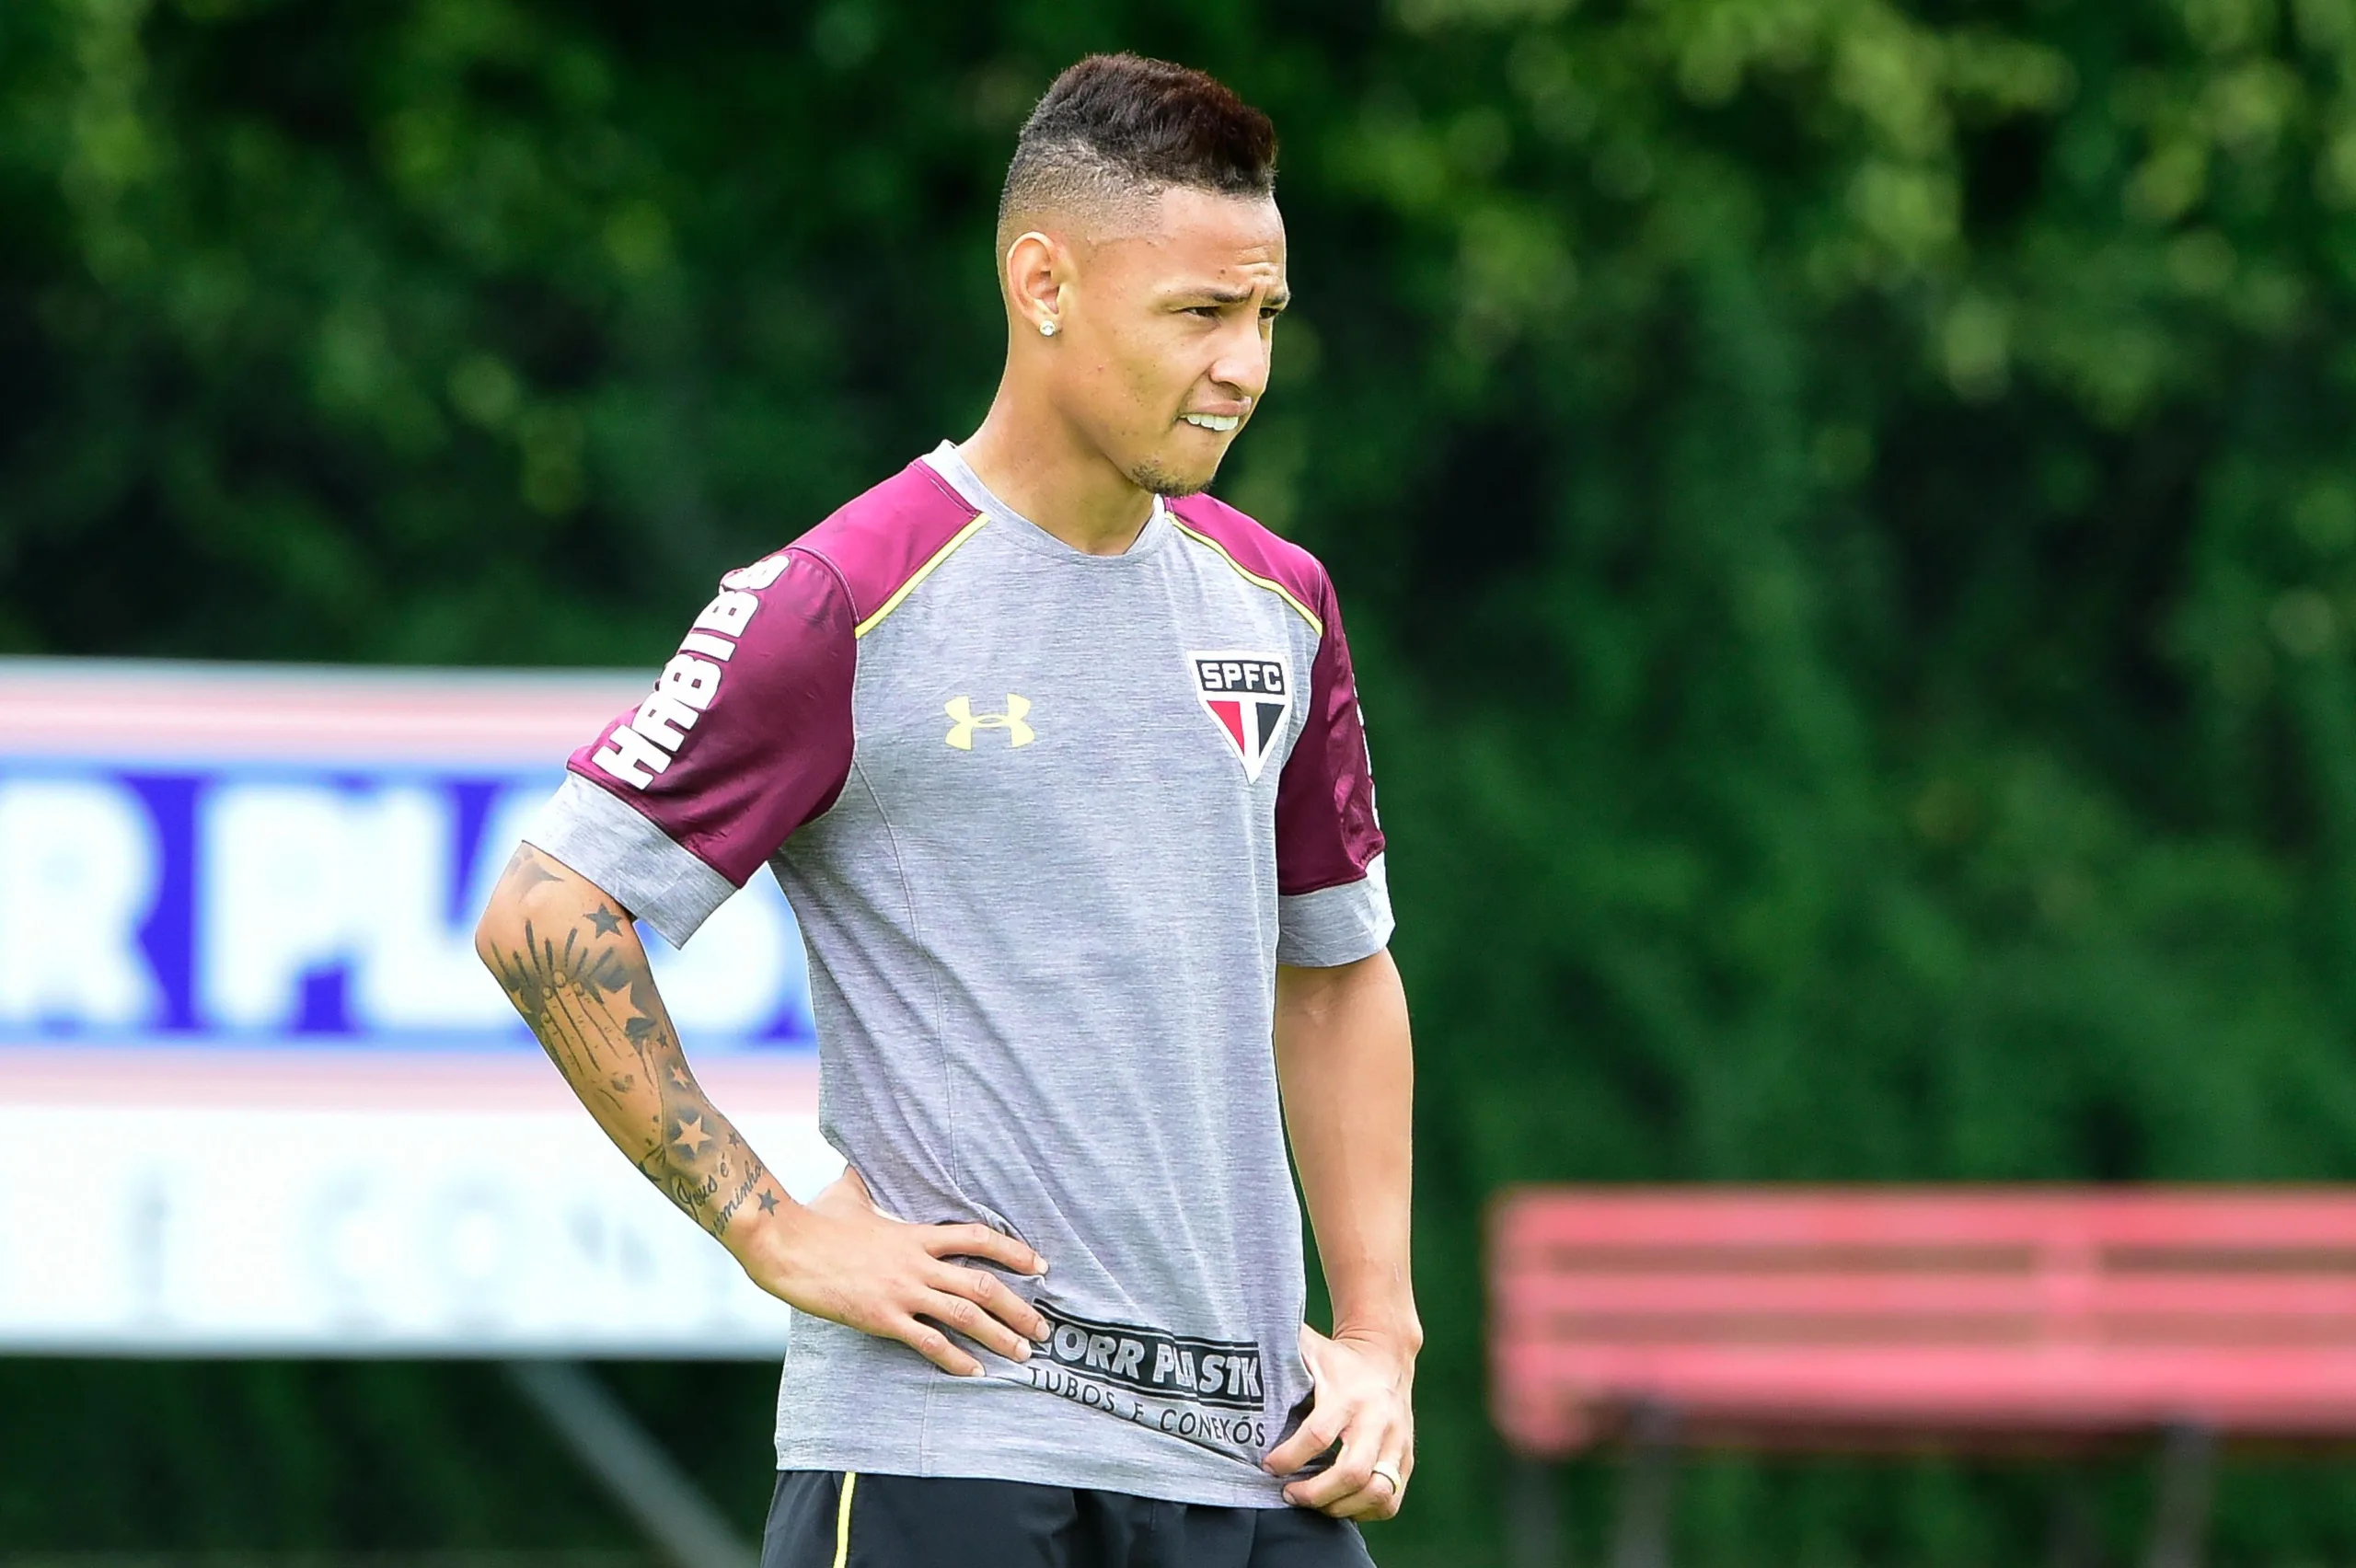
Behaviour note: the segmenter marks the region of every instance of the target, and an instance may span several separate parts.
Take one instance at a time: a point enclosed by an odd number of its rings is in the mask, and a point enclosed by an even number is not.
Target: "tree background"
[[[988,225],[1012,132],[1055,71],[1089,49],[1134,48],[1211,68],[1276,118],[1295,290],[1271,395],[1218,489],[1329,562],[1347,606],[1367,698],[1419,1039],[1423,1460],[1412,1509],[1375,1539],[1387,1563],[1479,1562],[1495,1550],[1501,1453],[1483,1416],[1477,1243],[1483,1196],[1511,1180],[2346,1180],[2356,1175],[2356,5],[2350,0],[869,0],[667,7],[606,0],[10,0],[0,7],[0,648],[8,651],[468,664],[653,665],[721,570],[768,551],[984,409],[1000,352]],[[479,1368],[0,1363],[0,1549],[309,1551],[628,1548],[630,1537]],[[1694,1563],[1991,1563],[2040,1550],[2046,1478],[1997,1466],[1718,1460],[1696,1466],[1681,1499],[1682,1554]],[[640,1366],[619,1387],[750,1528],[764,1505],[768,1374],[742,1368]],[[2286,1565],[2356,1555],[2356,1490],[2344,1462],[2244,1460],[2224,1475],[2218,1561]],[[2131,1540],[2142,1482],[2123,1462],[2091,1478],[2115,1545]],[[1604,1477],[1588,1466],[1568,1486],[1589,1554]]]

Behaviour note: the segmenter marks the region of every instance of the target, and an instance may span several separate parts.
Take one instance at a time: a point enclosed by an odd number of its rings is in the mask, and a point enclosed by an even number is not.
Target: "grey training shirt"
[[[1358,702],[1333,591],[1314,559],[1207,496],[1161,504],[1126,554],[1099,558],[1072,549],[997,501],[947,443],[773,556],[728,575],[644,702],[584,748],[529,840],[599,884],[676,944],[766,862],[796,908],[805,938],[819,1042],[821,1128],[891,1215],[918,1223],[979,1221],[1023,1239],[1050,1262],[1044,1281],[1012,1280],[1052,1322],[1053,1341],[1024,1365],[979,1350],[987,1378],[953,1378],[900,1344],[796,1312],[779,1393],[780,1467],[1005,1479],[1214,1505],[1281,1506],[1280,1483],[1257,1466],[1306,1409],[1301,1227],[1288,1166],[1271,1043],[1276,965],[1341,965],[1378,952],[1392,929]]]

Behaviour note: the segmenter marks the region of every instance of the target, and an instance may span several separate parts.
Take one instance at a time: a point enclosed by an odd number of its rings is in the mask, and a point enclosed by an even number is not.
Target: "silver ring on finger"
[[[1403,1491],[1402,1479],[1396,1470],[1388,1466],[1378,1464],[1371,1468],[1371,1474],[1386,1482],[1394,1498]]]

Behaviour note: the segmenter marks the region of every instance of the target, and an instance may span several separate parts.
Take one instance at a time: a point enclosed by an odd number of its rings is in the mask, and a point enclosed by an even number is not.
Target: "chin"
[[[1181,498],[1197,493],[1207,489],[1216,476],[1217,462],[1199,469],[1173,466],[1156,459],[1149,459],[1131,467],[1128,476],[1132,482],[1149,493],[1165,498]]]

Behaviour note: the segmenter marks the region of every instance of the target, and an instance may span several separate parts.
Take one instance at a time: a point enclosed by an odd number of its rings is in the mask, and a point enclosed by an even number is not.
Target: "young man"
[[[1267,384],[1273,326],[1288,297],[1269,121],[1203,74],[1121,55],[1083,60],[1057,81],[1024,127],[1003,193],[998,247],[1010,334],[1003,382],[977,433],[923,457],[770,557],[726,576],[644,702],[572,757],[570,778],[512,864],[480,924],[478,949],[613,1140],[794,1313],[781,1386],[767,1568],[1322,1567],[1368,1562],[1352,1519],[1395,1514],[1414,1463],[1409,1391],[1421,1334],[1407,1277],[1411,1059],[1359,707],[1332,588],[1313,559],[1201,492]],[[791,1200],[699,1088],[651,980],[633,917],[676,943],[766,862],[791,895],[809,944],[825,1131],[849,1170],[806,1208]],[[1304,1326],[1299,1216],[1286,1160],[1288,1132],[1335,1308],[1331,1339]]]

